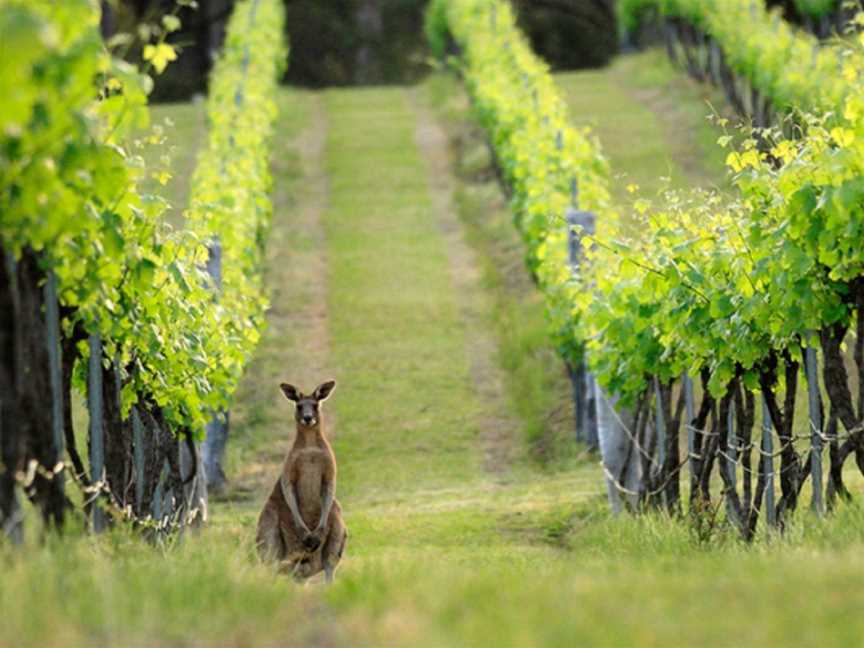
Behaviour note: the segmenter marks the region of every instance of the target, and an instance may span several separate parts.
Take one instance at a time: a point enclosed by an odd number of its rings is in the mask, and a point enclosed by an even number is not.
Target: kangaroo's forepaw
[[[309,551],[315,551],[321,544],[321,538],[319,534],[315,532],[310,532],[304,536],[303,540],[302,540],[304,548],[305,548]]]

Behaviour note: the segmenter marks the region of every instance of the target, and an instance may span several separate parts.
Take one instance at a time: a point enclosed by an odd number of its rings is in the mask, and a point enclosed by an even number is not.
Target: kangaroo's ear
[[[329,397],[336,385],[336,381],[333,380],[326,382],[317,387],[312,396],[318,401],[324,401]]]
[[[285,383],[281,383],[280,387],[285,396],[290,400],[296,402],[300,401],[300,394],[296,387],[292,385]]]

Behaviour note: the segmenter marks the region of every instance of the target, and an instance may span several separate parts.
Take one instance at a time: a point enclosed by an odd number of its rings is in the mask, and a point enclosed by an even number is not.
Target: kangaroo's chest
[[[300,507],[304,514],[320,512],[324,476],[326,471],[327,456],[322,450],[315,448],[301,450],[295,459],[296,481],[296,489]]]

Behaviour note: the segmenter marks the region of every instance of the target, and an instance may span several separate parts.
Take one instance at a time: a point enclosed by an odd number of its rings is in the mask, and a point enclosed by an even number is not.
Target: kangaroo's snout
[[[319,416],[318,409],[318,405],[316,401],[312,399],[305,398],[296,403],[296,418],[297,422],[305,426],[314,426],[318,421]]]

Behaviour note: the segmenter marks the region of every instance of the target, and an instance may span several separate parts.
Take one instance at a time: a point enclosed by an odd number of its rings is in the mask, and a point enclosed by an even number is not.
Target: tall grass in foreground
[[[28,546],[16,550],[0,549],[0,616],[0,646],[22,646],[87,645],[96,642],[120,645],[156,639],[169,642],[198,639],[223,639],[230,642],[257,633],[261,625],[286,621],[293,608],[285,603],[297,595],[289,582],[272,576],[254,561],[249,547],[233,538],[209,532],[183,539],[163,548],[152,547],[128,530],[120,529],[99,537],[85,536],[48,539],[44,544]]]
[[[482,546],[419,547],[396,561],[377,557],[373,546],[366,547],[367,558],[352,564],[349,558],[334,587],[296,585],[256,564],[249,539],[224,526],[187,536],[169,547],[154,548],[122,528],[98,537],[78,537],[26,547],[26,551],[0,549],[0,646],[88,645],[95,641],[120,645],[140,644],[301,645],[348,641],[354,645],[567,645],[575,639],[595,645],[634,643],[648,646],[680,641],[692,645],[727,645],[742,641],[855,645],[864,630],[862,577],[864,573],[864,508],[848,505],[822,521],[802,520],[810,514],[800,512],[785,533],[748,546],[721,528],[708,542],[700,542],[686,521],[655,515],[611,519],[596,501],[574,512],[565,546],[550,559],[510,560],[501,546],[484,558]]]
[[[784,537],[775,536],[754,546],[739,542],[732,531],[722,531],[706,545],[693,536],[686,522],[658,515],[612,519],[600,513],[589,514],[571,533],[570,550],[558,560],[518,566],[507,561],[460,568],[437,556],[422,554],[403,564],[371,563],[344,579],[328,597],[357,642],[424,646],[463,645],[530,646],[570,646],[575,640],[588,645],[733,645],[747,641],[770,645],[857,645],[864,630],[864,619],[857,611],[864,599],[859,583],[864,571],[861,549],[864,536],[864,515],[860,507],[848,507],[833,517],[818,522],[795,519]]]

